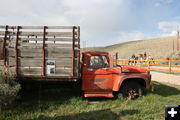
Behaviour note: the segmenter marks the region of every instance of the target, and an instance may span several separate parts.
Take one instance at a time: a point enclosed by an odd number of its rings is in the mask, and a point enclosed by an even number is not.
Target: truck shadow
[[[21,101],[27,102],[30,101],[35,101],[33,102],[42,101],[50,101],[54,102],[57,101],[61,103],[62,103],[73,97],[79,97],[83,98],[83,92],[81,89],[81,84],[79,83],[74,83],[70,82],[64,83],[54,83],[50,82],[52,83],[39,83],[31,84],[31,88],[27,89],[22,89],[20,93],[21,99]],[[164,84],[156,82],[153,81],[152,83],[155,88],[154,87],[154,91],[146,90],[145,95],[152,93],[153,94],[157,94],[161,96],[167,97],[172,95],[176,95],[180,94],[180,89],[173,87],[168,86]],[[94,101],[100,101],[109,100],[110,98],[89,98],[85,100]],[[117,98],[111,98],[111,101],[112,100]]]
[[[41,115],[36,118],[30,119],[25,119],[28,120],[122,120],[121,116],[131,115],[139,113],[139,111],[137,110],[125,110],[118,113],[115,113],[110,110],[112,109],[107,109],[103,110],[99,110],[87,112],[79,113],[80,114],[65,115],[52,117],[44,115]]]
[[[166,97],[173,95],[180,95],[180,89],[173,87],[160,83],[153,81],[152,84],[154,87],[154,91],[146,90],[146,94],[145,95],[150,93],[157,94],[161,96]]]
[[[22,89],[20,93],[21,99],[23,101],[40,101],[38,100],[45,101],[59,101],[63,102],[68,99],[75,96],[78,97],[84,96],[81,90],[81,87],[79,83],[71,82],[66,82],[62,83],[56,82],[41,82],[37,83],[37,82],[35,83],[30,83],[29,87],[27,84],[22,84]]]

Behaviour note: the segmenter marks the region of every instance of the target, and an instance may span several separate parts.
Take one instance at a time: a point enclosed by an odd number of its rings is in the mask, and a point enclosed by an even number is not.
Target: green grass
[[[146,95],[136,100],[129,100],[107,99],[94,99],[86,100],[88,99],[83,99],[82,94],[80,90],[80,86],[71,84],[69,85],[55,85],[50,87],[44,86],[40,88],[33,88],[33,90],[28,91],[24,91],[21,93],[22,99],[21,101],[17,101],[11,106],[7,108],[2,110],[0,114],[0,119],[3,120],[121,120],[152,120],[157,119],[164,120],[164,109],[165,105],[176,105],[180,104],[180,89],[175,88],[171,87],[155,82],[151,83],[155,86],[155,92],[146,91]],[[91,103],[88,101],[95,101],[95,103]]]

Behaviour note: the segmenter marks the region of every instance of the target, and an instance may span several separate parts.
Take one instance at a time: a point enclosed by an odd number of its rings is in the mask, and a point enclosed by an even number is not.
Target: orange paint
[[[124,80],[131,79],[133,79],[140,78],[144,80],[146,84],[145,88],[150,88],[150,81],[151,77],[148,70],[147,70],[143,68],[131,66],[113,66],[111,65],[113,61],[110,58],[108,53],[104,52],[85,52],[83,53],[82,73],[82,90],[83,90],[85,94],[83,95],[86,97],[113,97],[113,91],[119,91]],[[94,60],[100,60],[102,59],[102,55],[105,60],[107,59],[108,65],[105,67],[101,67],[94,69],[90,68],[91,64],[93,64],[93,62],[91,59],[92,56],[97,56],[95,57],[99,58]]]

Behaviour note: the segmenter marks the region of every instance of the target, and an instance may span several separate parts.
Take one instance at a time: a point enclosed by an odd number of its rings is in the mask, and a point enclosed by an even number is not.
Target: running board
[[[94,91],[85,91],[84,93],[84,97],[102,97],[113,98],[114,97],[112,93],[112,91],[100,91],[102,92]]]

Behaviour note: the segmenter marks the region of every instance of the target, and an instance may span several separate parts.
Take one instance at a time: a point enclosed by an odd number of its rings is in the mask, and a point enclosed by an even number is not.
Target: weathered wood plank
[[[19,60],[18,61],[23,63],[27,62],[28,63],[34,63],[38,62],[41,63],[42,62],[42,58],[19,58]]]
[[[46,41],[66,41],[70,42],[74,39],[70,38],[46,38]]]
[[[21,48],[26,49],[41,49],[43,47],[41,46],[18,46],[18,49],[23,49]]]
[[[35,57],[35,58],[39,57],[39,58],[43,56],[42,53],[37,53],[39,52],[35,53],[37,52],[32,52],[30,51],[29,53],[22,51],[18,53],[19,58],[20,57]],[[34,58],[32,58],[32,59],[33,59]]]
[[[36,75],[41,75],[42,73],[42,68],[19,68],[19,73],[23,75],[29,74]]]
[[[44,45],[41,43],[19,43],[19,46],[23,47],[34,46],[42,47]]]
[[[62,47],[71,48],[72,48],[72,44],[53,44],[47,43],[49,44],[45,44],[45,47],[50,48],[52,47],[57,48],[62,48],[60,47],[64,48]]]
[[[37,57],[41,58],[42,56],[42,49],[40,53],[40,51],[37,51],[37,52],[33,50],[34,51],[24,51],[18,50],[18,56],[21,57],[30,57],[37,58]],[[14,55],[15,57],[15,52],[16,54],[15,50],[8,50],[7,52],[7,56],[13,57]],[[51,55],[54,56],[54,54]],[[57,55],[57,54],[56,53],[56,55]]]
[[[0,35],[5,35],[5,31],[0,31]]]
[[[47,38],[44,40],[49,41],[64,41],[67,42],[65,41],[70,42],[72,41],[72,38],[60,38],[54,37],[56,38]],[[21,42],[26,41],[43,41],[43,38],[20,38],[20,41],[23,41]]]
[[[3,66],[4,65],[4,61],[0,61],[0,66]]]
[[[54,36],[67,37],[72,37],[73,33],[71,32],[46,32],[46,36]],[[43,36],[43,32],[20,32],[19,36]],[[0,33],[0,34],[4,34],[2,33]]]
[[[54,58],[46,57],[46,60],[50,60],[63,61],[67,61],[72,60],[72,57],[67,57],[63,56],[65,57],[56,57]]]
[[[42,61],[30,62],[19,61],[19,66],[24,67],[42,67]]]
[[[72,44],[66,44],[52,43],[47,43],[46,42],[45,47],[72,47]],[[19,47],[31,47],[29,46],[33,47],[31,46],[35,47],[35,46],[39,47],[43,47],[43,44],[41,43],[19,43],[19,45],[18,43]]]
[[[0,59],[3,59],[4,58],[3,53],[3,44],[4,44],[3,40],[0,40]]]
[[[55,58],[70,57],[72,57],[72,54],[64,54],[54,53],[50,53],[50,54],[46,52],[46,57]]]
[[[1,25],[0,24],[0,29],[5,29],[6,27],[7,26]]]
[[[47,26],[48,29],[73,29],[73,26]]]
[[[61,75],[65,74],[70,75],[71,73],[71,69],[55,69],[55,73],[57,76],[57,74]]]
[[[58,48],[54,49],[46,49],[46,53],[49,54],[60,54],[58,55],[63,54],[72,54],[72,49],[70,48],[65,49],[61,48]]]
[[[27,53],[28,55],[29,52],[36,53],[40,53],[41,55],[42,51],[42,48],[36,48],[32,49],[26,48],[19,48],[19,51],[22,52]]]
[[[47,26],[48,29],[73,29],[73,26]],[[42,29],[45,27],[43,26],[20,26],[21,29]],[[1,25],[0,28],[5,29],[6,26]],[[14,26],[9,26],[9,28],[16,27]]]

